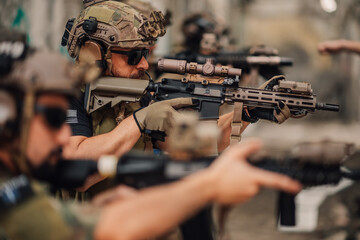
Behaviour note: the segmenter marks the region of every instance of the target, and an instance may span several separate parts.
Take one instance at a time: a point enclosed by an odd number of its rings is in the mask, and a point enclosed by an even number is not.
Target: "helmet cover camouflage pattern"
[[[164,18],[161,12],[151,12],[150,20],[125,3],[114,1],[104,1],[96,2],[91,5],[84,5],[88,7],[83,10],[75,21],[71,31],[68,43],[68,50],[71,57],[77,57],[79,53],[79,49],[85,40],[95,40],[101,42],[108,48],[112,47],[129,48],[141,48],[153,46],[158,37],[165,35]],[[97,25],[93,32],[84,30],[84,24],[87,21],[93,21]]]

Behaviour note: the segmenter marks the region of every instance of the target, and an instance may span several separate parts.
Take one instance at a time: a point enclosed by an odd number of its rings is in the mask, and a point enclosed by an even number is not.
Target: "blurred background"
[[[235,50],[246,47],[262,44],[278,49],[280,56],[290,57],[294,59],[293,67],[284,68],[286,79],[294,81],[305,81],[310,82],[320,102],[341,104],[341,113],[320,112],[301,120],[290,120],[281,125],[277,125],[263,121],[251,125],[244,134],[244,138],[260,136],[271,149],[286,149],[300,141],[329,139],[337,141],[354,142],[359,148],[360,144],[360,55],[345,53],[325,56],[318,54],[317,47],[319,42],[341,38],[360,41],[360,1],[356,0],[213,0],[144,0],[162,11],[170,10],[172,14],[172,25],[167,29],[168,33],[158,42],[156,52],[157,56],[164,56],[177,51],[181,48],[184,39],[181,29],[183,19],[194,13],[204,12],[211,15],[220,23],[229,28],[229,35]],[[37,47],[46,47],[66,54],[66,50],[59,45],[67,19],[76,17],[83,7],[81,0],[0,0],[0,24],[27,32],[30,44]],[[235,209],[229,216],[233,219],[228,228],[233,239],[346,239],[345,235],[323,234],[280,234],[274,230],[276,223],[275,217],[276,193],[271,191],[266,191],[243,207]],[[340,203],[332,218],[326,220],[333,223],[340,218],[340,225],[349,218],[349,213],[342,209]],[[323,206],[320,211],[328,212],[329,208]],[[358,188],[352,188],[351,192],[359,192]],[[322,201],[311,198],[313,202]],[[314,221],[307,219],[307,223]]]

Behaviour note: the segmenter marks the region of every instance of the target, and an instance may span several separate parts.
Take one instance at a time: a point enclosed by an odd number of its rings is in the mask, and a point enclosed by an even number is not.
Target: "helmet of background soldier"
[[[0,66],[0,141],[0,146],[4,146],[11,143],[16,139],[20,139],[20,145],[17,152],[18,156],[13,157],[22,173],[28,173],[25,158],[28,134],[31,120],[34,113],[36,98],[40,93],[56,93],[68,96],[74,96],[78,88],[86,77],[98,77],[94,75],[91,76],[84,72],[89,68],[76,68],[64,57],[57,53],[53,53],[46,51],[36,51],[27,47],[24,36],[18,33],[12,31],[6,30],[8,34],[2,35],[0,43],[1,54],[1,58],[7,60],[4,62],[0,61],[0,65],[5,64],[7,66]],[[21,43],[24,47],[19,47]]]
[[[185,37],[185,44],[188,49],[194,51],[199,51],[200,47],[200,44],[203,39],[204,35],[207,36],[206,34],[215,34],[217,41],[227,30],[221,22],[208,14],[202,13],[197,13],[191,15],[184,20],[182,26],[182,31]]]
[[[67,47],[70,56],[77,59],[80,62],[84,60],[89,61],[89,59],[99,65],[103,71],[107,69],[110,74],[112,66],[110,47],[131,48],[149,48],[154,45],[158,37],[163,36],[166,32],[164,24],[165,20],[164,17],[160,11],[151,11],[149,18],[137,11],[132,7],[124,3],[116,1],[84,0],[84,4],[85,8],[76,19],[70,19],[67,24],[63,38],[62,45]]]

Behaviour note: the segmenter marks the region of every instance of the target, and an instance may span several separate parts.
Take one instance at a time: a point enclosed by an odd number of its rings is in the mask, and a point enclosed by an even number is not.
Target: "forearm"
[[[359,55],[360,53],[360,42],[348,40],[342,40],[342,49],[358,53]]]
[[[64,148],[64,156],[72,158],[83,158],[98,159],[100,156],[105,155],[113,154],[119,156],[129,151],[135,144],[138,140],[141,134],[132,115],[124,120],[114,129],[108,133],[95,136],[88,138],[84,137],[76,136],[71,137],[69,143]]]
[[[174,183],[141,191],[136,197],[126,201],[115,203],[104,209],[95,232],[96,239],[106,240],[115,239],[139,239],[155,237],[165,232],[178,224],[196,212],[200,208],[213,200],[214,194],[210,176],[206,170],[204,170],[181,181]]]

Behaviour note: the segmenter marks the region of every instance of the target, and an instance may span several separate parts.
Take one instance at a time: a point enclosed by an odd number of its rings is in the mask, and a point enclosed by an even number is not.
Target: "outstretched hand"
[[[214,181],[214,186],[209,186],[215,189],[214,201],[223,204],[228,204],[243,203],[258,193],[258,192],[261,187],[265,187],[277,189],[292,193],[298,193],[301,189],[301,185],[296,181],[284,175],[274,173],[260,169],[250,165],[247,161],[247,158],[252,154],[258,151],[261,147],[261,142],[258,140],[249,140],[239,144],[233,145],[220,156],[211,166],[209,170]]]

